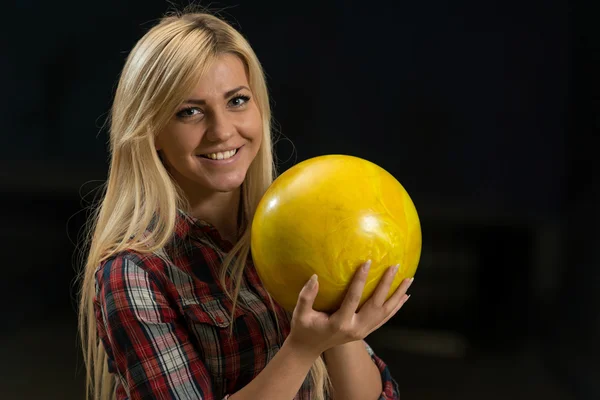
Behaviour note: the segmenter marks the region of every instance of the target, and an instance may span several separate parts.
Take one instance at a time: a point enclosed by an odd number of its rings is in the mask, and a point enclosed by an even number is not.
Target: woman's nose
[[[235,128],[232,122],[228,118],[226,112],[215,112],[210,115],[210,123],[208,129],[206,133],[206,139],[213,142],[222,142],[226,141],[233,136],[235,132]]]

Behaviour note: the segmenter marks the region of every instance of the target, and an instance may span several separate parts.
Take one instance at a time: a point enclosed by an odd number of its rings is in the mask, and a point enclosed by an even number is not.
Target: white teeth
[[[204,155],[204,157],[209,158],[215,160],[222,160],[227,159],[231,157],[236,154],[237,150],[238,149],[234,149],[229,151],[216,153],[212,153]]]

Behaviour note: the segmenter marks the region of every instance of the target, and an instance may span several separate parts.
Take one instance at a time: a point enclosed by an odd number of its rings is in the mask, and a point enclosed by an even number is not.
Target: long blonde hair
[[[110,117],[110,144],[111,162],[103,198],[90,221],[87,257],[81,276],[82,280],[79,309],[79,327],[86,370],[86,398],[101,400],[114,398],[115,376],[108,371],[107,355],[98,337],[93,302],[95,294],[95,271],[103,261],[124,250],[159,254],[173,235],[178,209],[186,210],[188,205],[181,191],[165,169],[155,149],[155,136],[164,128],[188,93],[211,63],[220,54],[229,53],[237,55],[245,64],[251,89],[262,116],[263,134],[261,146],[242,186],[241,212],[243,217],[240,238],[224,261],[220,279],[224,287],[227,274],[233,276],[234,288],[226,291],[236,304],[246,262],[250,253],[250,225],[258,202],[274,178],[271,132],[271,114],[267,88],[262,68],[253,50],[243,36],[224,20],[203,12],[184,11],[167,15],[141,38],[128,56],[118,83]],[[309,373],[315,393],[314,399],[323,400],[328,396],[330,385],[327,370],[322,358],[318,358]],[[151,221],[153,228],[148,232]]]

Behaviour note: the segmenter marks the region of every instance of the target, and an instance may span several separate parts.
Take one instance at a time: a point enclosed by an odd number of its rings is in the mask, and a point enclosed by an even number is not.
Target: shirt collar
[[[178,208],[177,212],[174,231],[173,238],[169,244],[173,245],[175,241],[180,243],[189,237],[208,236],[214,241],[224,250],[228,251],[234,246],[228,241],[223,239],[215,227],[204,220],[199,219]]]

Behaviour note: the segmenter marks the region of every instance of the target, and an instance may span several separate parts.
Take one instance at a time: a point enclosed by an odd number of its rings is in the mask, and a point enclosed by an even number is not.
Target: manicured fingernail
[[[406,303],[409,299],[411,296],[411,294],[409,294],[408,296],[407,294],[406,300],[405,298],[404,303]]]
[[[395,265],[392,268],[392,274],[394,275],[398,272],[399,268],[399,264]]]
[[[368,272],[370,268],[371,264],[371,260],[368,260],[363,266],[362,268],[364,272]]]
[[[314,288],[318,279],[318,278],[317,274],[313,274],[307,283],[306,286],[310,289]]]
[[[409,286],[413,283],[414,279],[414,277],[413,277],[411,278],[410,278],[409,282]]]

